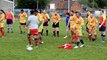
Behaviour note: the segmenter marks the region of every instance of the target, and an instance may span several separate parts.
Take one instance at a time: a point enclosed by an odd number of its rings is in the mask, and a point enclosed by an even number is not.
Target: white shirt
[[[38,29],[39,23],[39,21],[37,17],[38,16],[32,15],[28,17],[28,22],[30,22],[29,27],[29,29]]]

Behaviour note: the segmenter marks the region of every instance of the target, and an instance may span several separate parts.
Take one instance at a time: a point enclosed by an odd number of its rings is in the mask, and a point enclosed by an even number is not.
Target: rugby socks
[[[53,36],[56,37],[56,34],[54,30],[53,32]]]
[[[92,34],[89,34],[88,37],[89,40],[93,39],[92,38]]]
[[[46,36],[48,36],[48,30],[46,30]]]
[[[28,37],[28,41],[31,46],[32,41],[30,37]]]
[[[59,31],[57,31],[57,37],[59,37]]]
[[[83,39],[81,37],[80,41],[83,45],[84,44]]]
[[[74,42],[75,36],[76,35],[72,35],[72,42]]]
[[[4,30],[2,30],[4,29],[0,30],[2,37],[4,37]]]
[[[77,42],[77,46],[79,46],[79,43],[81,42]]]
[[[11,33],[13,33],[13,28],[11,26],[10,30],[11,28]]]
[[[43,28],[41,34],[42,36],[43,34]]]
[[[35,39],[34,44],[36,47],[39,43],[38,39],[36,37]]]
[[[13,28],[12,27],[8,27],[7,30],[8,30],[7,33],[9,33],[11,31],[13,34]]]
[[[8,29],[7,33],[9,33],[10,29],[8,26],[7,31]]]
[[[94,38],[97,39],[97,35],[95,34],[94,33]]]
[[[24,32],[20,31],[20,35],[21,34]]]
[[[105,36],[107,36],[102,34],[101,37],[102,37],[102,41],[105,41]]]

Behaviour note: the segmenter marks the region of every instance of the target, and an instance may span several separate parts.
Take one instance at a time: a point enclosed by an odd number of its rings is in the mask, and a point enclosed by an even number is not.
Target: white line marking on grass
[[[103,48],[107,49],[107,47],[101,46],[97,46],[85,45],[89,47],[99,48]]]

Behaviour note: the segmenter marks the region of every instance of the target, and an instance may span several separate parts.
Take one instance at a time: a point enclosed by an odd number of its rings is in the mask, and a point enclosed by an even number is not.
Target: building
[[[54,3],[56,8],[56,10],[68,10],[68,0],[53,0],[49,3]],[[70,10],[78,11],[82,11],[82,7],[81,4],[79,4],[78,0],[70,0],[69,4],[70,2]]]
[[[9,9],[14,10],[14,4],[13,0],[0,0],[0,9],[3,9],[6,13],[8,10]]]

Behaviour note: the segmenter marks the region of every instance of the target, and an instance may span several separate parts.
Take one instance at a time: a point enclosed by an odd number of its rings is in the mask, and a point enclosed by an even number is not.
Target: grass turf
[[[97,31],[98,35],[98,40],[94,42],[92,42],[88,41],[86,37],[87,37],[87,33],[85,31],[85,36],[84,34],[83,39],[86,45],[86,47],[75,49],[70,50],[58,49],[57,47],[66,43],[66,42],[70,42],[71,41],[71,37],[70,37],[66,39],[62,38],[65,36],[65,29],[66,31],[65,25],[65,21],[61,20],[60,25],[60,37],[52,37],[52,31],[51,24],[50,22],[49,29],[49,36],[45,36],[45,32],[44,30],[44,34],[43,38],[44,44],[39,45],[39,48],[35,49],[32,50],[34,51],[29,52],[26,50],[26,46],[28,43],[27,39],[26,34],[19,34],[18,21],[15,21],[14,26],[14,33],[7,33],[5,34],[5,38],[1,39],[3,38],[0,38],[0,60],[107,60],[107,56],[106,58],[107,52],[107,46],[106,48],[107,43],[104,43],[104,44],[100,42],[101,38],[100,37],[99,31]],[[6,32],[6,29],[5,30]]]

